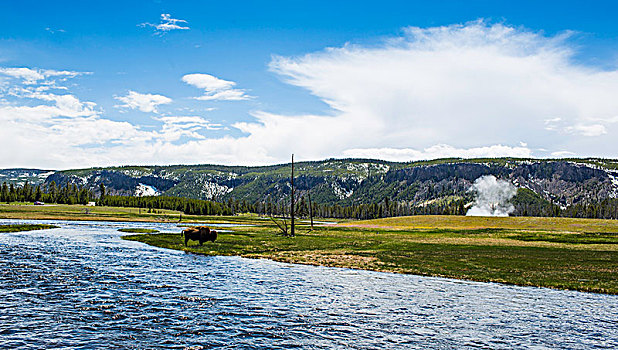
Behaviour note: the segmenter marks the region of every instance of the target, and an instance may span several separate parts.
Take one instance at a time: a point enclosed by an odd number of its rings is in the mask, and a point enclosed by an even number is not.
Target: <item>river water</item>
[[[233,257],[208,257],[152,247],[137,242],[123,241],[117,229],[123,227],[155,228],[163,232],[181,232],[174,224],[43,221],[62,227],[57,229],[14,233],[0,233],[0,348],[22,349],[43,348],[273,348],[341,349],[428,348],[618,348],[618,296],[464,281],[335,268],[315,267]],[[0,224],[27,222],[14,220],[0,220]]]

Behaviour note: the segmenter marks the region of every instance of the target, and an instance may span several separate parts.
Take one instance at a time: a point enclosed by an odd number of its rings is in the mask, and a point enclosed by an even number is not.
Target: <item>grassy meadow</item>
[[[604,220],[560,218],[513,217],[412,216],[361,221],[341,221],[336,224],[316,225],[312,231],[305,220],[298,222],[296,238],[281,236],[278,229],[271,220],[252,214],[220,217],[188,216],[183,214],[180,222],[180,213],[164,210],[152,213],[135,208],[89,207],[78,205],[63,205],[35,206],[22,204],[0,205],[0,218],[37,219],[177,222],[179,227],[175,233],[128,234],[123,239],[138,241],[161,247],[208,255],[230,255],[251,258],[263,258],[285,262],[340,267],[453,278],[614,294],[618,294],[618,220]],[[183,224],[200,222],[215,229],[219,223],[243,225],[225,229],[214,243],[206,242],[202,246],[191,240],[186,248],[180,236]]]
[[[7,204],[5,203],[0,203],[0,219],[48,220],[104,221],[149,222],[178,222],[181,220],[188,223],[197,222],[201,222],[205,220],[218,220],[222,222],[243,222],[252,220],[252,215],[227,217],[213,216],[187,215],[178,211],[163,209],[156,209],[149,213],[147,209],[120,207],[94,206],[78,205],[56,204],[49,204],[36,206],[31,203],[24,203],[19,202]]]

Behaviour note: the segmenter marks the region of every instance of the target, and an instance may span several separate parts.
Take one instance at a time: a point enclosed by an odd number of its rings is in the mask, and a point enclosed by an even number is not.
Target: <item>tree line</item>
[[[393,201],[388,198],[376,203],[366,203],[349,205],[345,206],[336,204],[330,205],[312,202],[310,211],[309,203],[303,195],[295,202],[295,216],[308,219],[311,212],[314,218],[358,219],[362,220],[389,217],[417,215],[465,215],[468,209],[465,205],[471,200],[462,198],[448,201],[428,201],[421,203]],[[549,202],[515,202],[515,211],[510,215],[515,216],[560,217],[609,219],[618,219],[618,199],[605,199],[598,202],[576,204],[564,208]],[[290,201],[282,200],[275,202],[269,198],[265,201],[259,201],[251,203],[245,200],[228,199],[226,203],[233,213],[256,213],[261,215],[290,216]]]
[[[229,207],[222,203],[211,201],[195,199],[183,197],[161,196],[145,196],[141,197],[133,196],[129,196],[107,195],[105,186],[101,183],[99,187],[99,205],[103,205],[117,207],[125,207],[144,208],[150,211],[154,209],[165,209],[179,211],[189,215],[231,215],[232,211]]]
[[[23,186],[17,186],[4,182],[0,190],[0,202],[34,202],[38,201],[46,203],[67,204],[86,204],[91,201],[99,205],[118,207],[132,207],[150,209],[166,209],[179,211],[189,215],[232,215],[231,209],[223,203],[182,197],[154,196],[140,197],[107,195],[104,184],[100,185],[98,197],[92,190],[68,183],[64,186],[58,186],[53,181],[48,184],[33,186],[26,181]]]
[[[232,211],[225,204],[216,202],[203,200],[180,197],[158,196],[146,196],[142,197],[128,196],[117,196],[106,196],[98,202],[102,205],[117,207],[124,207],[143,208],[150,211],[156,209],[168,209],[182,212],[188,215],[231,215]]]
[[[295,216],[303,218],[309,218],[310,214],[319,218],[373,219],[387,217],[398,216],[421,215],[465,215],[464,201],[462,200],[440,203],[430,203],[423,205],[418,205],[408,202],[398,202],[392,201],[386,198],[382,202],[367,204],[357,204],[344,206],[336,204],[332,205],[309,202],[303,195],[295,202]],[[290,216],[291,205],[290,201],[283,200],[275,202],[269,198],[265,201],[258,201],[254,203],[250,203],[245,200],[228,199],[227,204],[231,209],[233,213],[256,213],[261,215],[284,216]]]
[[[26,181],[23,186],[15,186],[11,183],[9,186],[5,181],[0,190],[0,202],[33,202],[38,201],[50,203],[67,204],[86,204],[91,201],[95,201],[96,197],[95,194],[87,189],[78,187],[76,184],[67,184],[62,187],[57,186],[54,181],[48,184],[38,185],[35,187],[31,185]]]
[[[95,201],[99,205],[153,209],[166,209],[180,211],[189,215],[231,215],[239,213],[254,213],[262,215],[289,216],[291,208],[290,200],[273,200],[269,197],[265,200],[253,202],[231,198],[224,202],[218,202],[181,197],[161,196],[151,196],[143,197],[106,195],[105,187],[101,184],[98,195],[91,190],[72,184],[58,186],[53,181],[48,184],[33,186],[27,182],[22,186],[3,183],[0,192],[0,202],[32,202],[37,201],[62,204],[84,204]],[[422,215],[465,215],[467,209],[464,204],[470,199],[458,199],[447,201],[425,202],[421,204],[409,202],[393,201],[388,198],[376,203],[363,203],[344,206],[336,204],[320,204],[308,201],[305,195],[301,195],[295,200],[294,209],[295,215],[301,218],[308,218],[311,212],[314,217],[348,219],[373,219],[397,216]],[[591,201],[562,208],[549,202],[533,201],[514,201],[515,207],[514,216],[531,216],[618,219],[618,199],[610,198],[599,201]]]

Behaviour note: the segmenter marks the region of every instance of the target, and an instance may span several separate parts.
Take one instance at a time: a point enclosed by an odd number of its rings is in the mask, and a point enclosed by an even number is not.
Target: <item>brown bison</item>
[[[185,236],[184,237],[185,241],[185,246],[187,246],[189,240],[199,241],[200,247],[204,242],[209,241],[214,242],[217,238],[218,234],[215,230],[211,230],[205,226],[197,226],[195,227],[191,227],[181,231],[181,237]]]

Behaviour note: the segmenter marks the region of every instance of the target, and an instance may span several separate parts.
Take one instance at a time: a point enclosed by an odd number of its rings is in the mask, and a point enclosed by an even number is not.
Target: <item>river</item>
[[[13,223],[50,223],[61,227],[49,230],[0,234],[0,348],[22,349],[43,348],[234,348],[380,349],[449,348],[618,348],[618,296],[607,295],[356,270],[298,265],[233,257],[208,257],[152,247],[141,243],[121,240],[118,227],[154,228],[164,232],[180,232],[173,224],[1,220],[0,224]]]

